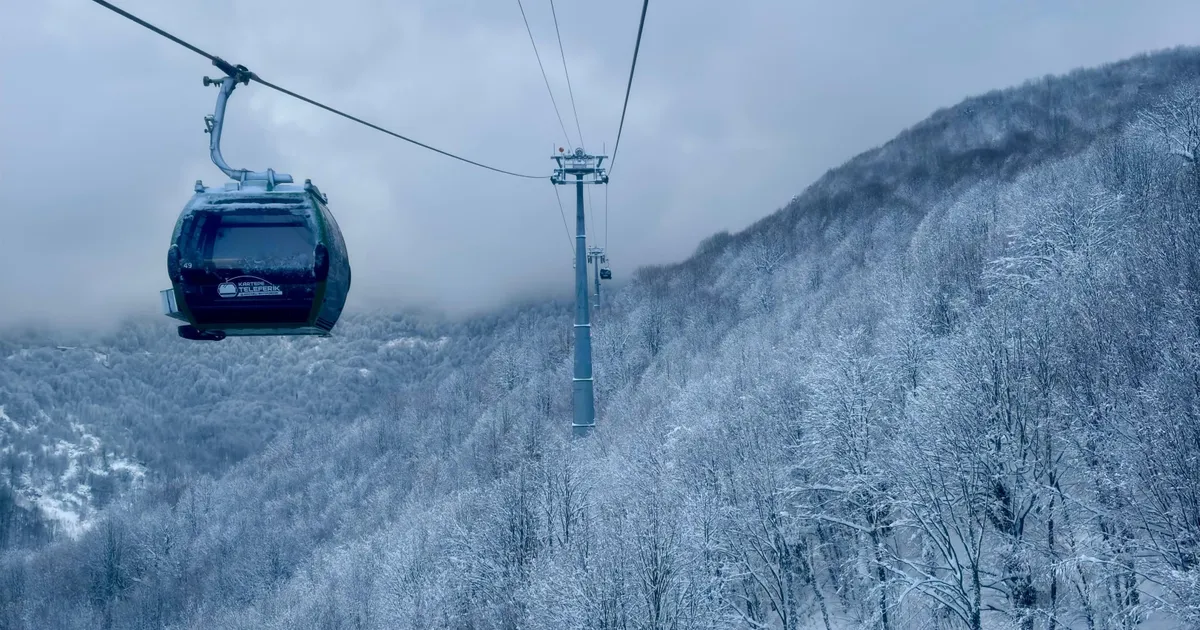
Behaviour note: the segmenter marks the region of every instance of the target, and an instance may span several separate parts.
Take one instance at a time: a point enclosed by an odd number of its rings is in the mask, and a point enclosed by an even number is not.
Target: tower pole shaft
[[[591,355],[590,312],[587,281],[588,272],[587,265],[583,174],[577,173],[575,177],[577,203],[576,266],[576,311],[574,355],[573,399],[574,413],[572,431],[575,438],[587,436],[595,425],[594,392]]]

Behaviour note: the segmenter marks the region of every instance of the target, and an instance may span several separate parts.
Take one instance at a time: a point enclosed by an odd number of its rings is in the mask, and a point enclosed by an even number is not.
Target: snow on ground
[[[143,466],[125,459],[114,459],[110,461],[109,469],[113,471],[123,471],[127,472],[137,480],[142,480],[145,476],[146,468]]]
[[[18,432],[28,432],[31,428],[24,427],[18,423],[5,413],[5,409],[4,406],[0,405],[0,427],[6,426],[12,430]]]
[[[36,505],[47,519],[54,523],[57,529],[70,538],[74,539],[88,530],[92,524],[90,520],[82,520],[78,511],[68,508],[65,500],[43,494],[34,501]]]
[[[387,349],[402,348],[409,349],[417,347],[430,348],[436,349],[440,348],[448,342],[448,338],[443,336],[435,340],[424,339],[417,337],[402,337],[390,340],[382,345],[380,349]]]
[[[25,457],[27,464],[35,459],[51,465],[36,467],[42,472],[31,475],[29,466],[12,484],[17,494],[18,504],[27,509],[35,509],[52,524],[57,533],[75,538],[87,531],[95,521],[96,511],[93,507],[92,487],[87,483],[92,477],[119,475],[129,487],[140,487],[147,471],[144,466],[105,449],[102,441],[83,424],[75,421],[68,422],[72,435],[66,438],[41,435],[37,430],[47,427],[55,426],[53,420],[42,411],[37,412],[38,422],[26,426],[10,417],[0,405],[0,433],[23,433],[26,439],[42,437],[40,444],[17,454]],[[61,474],[47,473],[47,469],[62,470]],[[11,444],[5,446],[4,451],[13,451]],[[0,478],[7,472],[0,469]]]

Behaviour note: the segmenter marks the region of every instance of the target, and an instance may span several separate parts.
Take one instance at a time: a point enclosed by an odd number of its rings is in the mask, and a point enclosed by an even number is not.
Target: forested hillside
[[[134,487],[171,497],[195,475],[219,475],[230,465],[260,451],[280,428],[351,417],[376,407],[399,385],[412,381],[436,382],[467,356],[488,351],[489,332],[496,322],[478,320],[451,328],[411,316],[349,316],[335,339],[289,338],[243,339],[231,344],[188,344],[160,321],[132,321],[106,336],[38,330],[10,331],[0,345],[0,454],[3,458],[0,489],[0,548],[45,542],[56,536],[76,536],[89,526],[89,516]]]
[[[87,432],[112,451],[107,463],[83,462],[88,471],[142,466],[76,537],[26,534],[0,558],[0,628],[441,628],[469,629],[1200,628],[1200,51],[1181,48],[965,100],[827,174],[783,208],[740,234],[716,234],[681,264],[644,269],[597,312],[594,333],[599,430],[585,442],[570,441],[570,310],[560,304],[515,308],[487,320],[420,326],[377,316],[350,318],[323,342],[229,340],[201,346],[174,341],[165,322],[131,324],[115,337],[59,351],[51,337],[11,337],[0,346],[0,424],[6,457],[38,475],[0,473],[14,490],[71,486],[52,445]],[[33,512],[21,507],[7,527],[30,533]]]

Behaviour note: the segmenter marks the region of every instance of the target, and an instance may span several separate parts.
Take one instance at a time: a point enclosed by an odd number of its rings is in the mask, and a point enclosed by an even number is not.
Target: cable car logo
[[[218,285],[217,290],[219,296],[224,298],[282,296],[283,292],[278,286],[260,278],[252,276],[241,276],[227,280]]]

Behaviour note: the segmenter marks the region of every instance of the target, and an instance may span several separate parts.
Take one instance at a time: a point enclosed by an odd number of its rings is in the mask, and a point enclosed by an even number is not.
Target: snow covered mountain
[[[781,209],[739,234],[716,234],[681,264],[643,269],[598,312],[594,329],[599,430],[584,444],[569,440],[570,310],[566,305],[532,305],[464,323],[424,325],[367,315],[347,319],[333,341],[176,344],[161,323],[132,323],[111,339],[67,343],[48,337],[12,337],[0,344],[0,428],[22,472],[5,476],[14,493],[47,492],[53,499],[40,518],[65,524],[44,540],[11,544],[0,562],[0,626],[17,627],[612,629],[617,628],[1078,628],[1195,627],[1200,621],[1200,200],[1200,51],[1181,48],[966,99],[830,172]],[[84,492],[84,474],[124,480],[105,506]],[[30,518],[0,504],[8,529],[30,530]],[[74,539],[58,511],[80,504]]]

